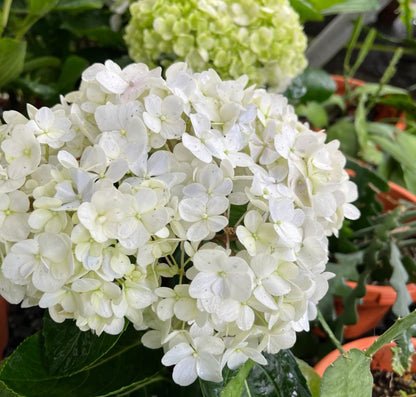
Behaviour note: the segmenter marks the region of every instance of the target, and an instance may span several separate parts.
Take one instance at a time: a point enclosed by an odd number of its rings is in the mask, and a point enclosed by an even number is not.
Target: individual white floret
[[[64,109],[58,109],[54,110],[44,107],[37,109],[31,105],[27,106],[29,116],[31,120],[27,124],[27,125],[37,138],[40,143],[45,144],[55,149],[63,146],[65,142],[71,141],[74,137],[74,132],[71,127],[72,127],[71,122],[66,115]]]
[[[1,144],[1,148],[8,163],[8,167],[7,172],[8,178],[16,180],[26,176],[33,172],[38,166],[41,160],[41,151],[40,144],[35,137],[32,131],[26,126],[22,125],[18,125],[13,128],[9,138],[5,139]]]
[[[29,199],[26,194],[18,190],[8,193],[0,193],[0,240],[3,241],[17,242],[26,239],[31,231],[28,222]]]
[[[5,276],[14,282],[19,285],[25,285],[31,283],[39,290],[45,292],[51,292],[56,290],[64,285],[73,273],[74,269],[70,237],[65,234],[59,234],[44,233],[35,235],[34,239],[23,240],[14,244],[2,263],[2,271]]]
[[[193,278],[189,288],[190,297],[197,298],[199,303],[204,309],[210,313],[214,313],[221,302],[227,299],[236,300],[240,302],[246,302],[251,295],[252,291],[252,275],[249,267],[247,263],[244,259],[237,257],[230,257],[224,250],[218,249],[201,249],[194,255],[193,260],[194,266],[198,273]]]
[[[234,184],[230,178],[225,178],[222,170],[214,164],[209,164],[200,169],[195,170],[195,183],[188,184],[184,187],[183,192],[186,196],[196,197],[228,196],[231,192]]]
[[[122,221],[127,219],[125,210],[128,206],[128,202],[127,197],[114,188],[113,188],[100,190],[94,193],[90,202],[85,202],[80,205],[77,211],[78,217],[81,223],[90,233],[93,238],[99,243],[103,243],[110,239],[118,237]]]
[[[145,124],[153,133],[161,135],[164,139],[179,139],[185,131],[186,126],[185,121],[181,118],[184,108],[183,102],[178,96],[170,95],[162,99],[158,96],[153,94],[144,98],[144,102],[146,111],[143,114],[143,119]]]
[[[173,378],[176,383],[182,386],[186,386],[191,384],[196,380],[198,376],[202,379],[209,381],[218,382],[222,380],[221,368],[219,358],[224,349],[224,343],[220,338],[212,336],[202,336],[193,338],[188,342],[182,342],[175,345],[168,350],[162,358],[162,363],[166,366],[175,365],[173,372]]]

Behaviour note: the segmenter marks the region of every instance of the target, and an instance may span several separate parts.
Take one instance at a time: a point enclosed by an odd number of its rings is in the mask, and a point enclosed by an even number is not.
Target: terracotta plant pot
[[[385,345],[376,352],[373,356],[370,365],[371,369],[377,369],[381,370],[392,371],[391,363],[392,357],[391,347],[396,346],[395,341]],[[364,351],[379,337],[376,336],[371,336],[352,341],[342,346],[345,351],[355,348]],[[333,363],[340,354],[339,350],[334,350],[318,362],[314,367],[315,370],[321,377],[328,366]],[[416,358],[414,354],[411,367],[411,372],[416,372]],[[416,338],[412,338],[413,345],[416,349]]]
[[[7,344],[8,338],[8,312],[9,306],[7,302],[0,295],[0,361],[2,358],[3,352]]]
[[[366,285],[366,295],[362,298],[362,302],[357,306],[358,316],[358,322],[353,325],[349,325],[344,328],[344,335],[346,339],[352,339],[360,336],[375,328],[395,302],[397,295],[396,291],[390,286]],[[413,302],[416,301],[416,284],[411,283],[406,286]],[[338,312],[342,311],[341,300],[336,300],[335,305]],[[347,283],[351,288],[355,288],[356,283],[348,280]]]
[[[371,285],[369,283],[366,287],[366,294],[362,299],[361,303],[357,305],[358,323],[344,327],[344,335],[346,339],[351,339],[356,338],[368,332],[377,326],[387,312],[393,305],[396,299],[397,295],[396,291],[390,286]],[[390,191],[379,193],[378,198],[382,203],[385,211],[391,210],[399,204],[399,200],[405,200],[416,203],[416,196],[404,188],[389,181]],[[412,303],[416,301],[416,284],[411,283],[406,286],[412,299]],[[335,307],[338,314],[342,313],[342,303],[340,298],[335,298]],[[351,288],[355,288],[356,283],[348,280],[347,283]]]
[[[395,124],[398,129],[403,130],[406,128],[406,124],[405,117],[404,113],[400,113],[398,110],[391,106],[380,104],[375,105],[376,113],[375,121],[379,121],[384,119],[393,118],[397,118],[400,120]],[[339,95],[345,95],[345,80],[344,76],[338,75],[330,75],[336,84],[336,93]],[[352,78],[348,80],[350,85],[352,89],[366,85],[365,81],[357,79]]]

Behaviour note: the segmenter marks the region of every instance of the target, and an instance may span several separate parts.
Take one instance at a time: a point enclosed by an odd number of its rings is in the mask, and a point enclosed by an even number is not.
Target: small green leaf
[[[0,87],[2,87],[8,83],[13,81],[19,76],[23,69],[24,62],[26,51],[26,42],[20,41],[5,37],[0,39]]]
[[[292,7],[299,15],[300,19],[302,22],[309,21],[319,21],[323,19],[322,15],[320,14],[316,8],[312,5],[310,1],[304,0],[290,0],[290,3]]]
[[[240,397],[246,382],[246,379],[255,363],[249,359],[239,368],[238,372],[226,385],[220,394],[220,397]]]
[[[75,55],[70,55],[65,61],[62,67],[62,70],[58,80],[58,88],[60,93],[66,93],[75,89],[75,85],[80,78],[83,71],[89,66],[89,62],[85,59]]]
[[[336,90],[336,85],[334,81],[331,77],[329,73],[321,69],[307,68],[300,77],[303,83],[306,88],[306,92],[302,98],[302,102],[305,103],[309,101],[313,101],[322,102],[329,98]]]
[[[320,397],[371,397],[372,391],[373,379],[370,370],[370,363],[371,359],[358,349],[351,349],[344,354],[338,357],[336,361],[327,368],[322,378],[320,393]]]
[[[322,11],[323,16],[324,15],[338,14],[345,13],[359,13],[373,10],[377,10],[380,6],[378,0],[365,0],[367,1],[359,0],[348,0],[348,1],[335,5]]]
[[[308,364],[304,361],[299,359],[296,359],[297,362],[301,371],[307,382],[307,384],[311,392],[312,396],[313,397],[319,397],[319,394],[321,382],[321,378],[317,372]]]

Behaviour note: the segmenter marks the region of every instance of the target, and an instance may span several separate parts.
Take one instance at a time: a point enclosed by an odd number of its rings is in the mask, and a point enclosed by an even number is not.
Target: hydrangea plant
[[[250,83],[266,86],[276,91],[284,91],[290,80],[302,72],[306,65],[305,52],[307,40],[300,24],[298,15],[291,7],[288,0],[246,0],[238,2],[227,0],[139,0],[130,6],[131,19],[126,29],[125,39],[132,59],[151,65],[167,66],[175,60],[186,61],[193,70],[199,72],[213,67],[222,78],[237,78],[244,73],[248,76]]]
[[[164,79],[159,68],[151,70],[144,64],[132,64],[122,69],[110,60],[103,64],[94,64],[83,72],[80,89],[62,98],[61,103],[51,108],[27,106],[28,117],[14,111],[4,112],[5,124],[0,127],[0,252],[1,256],[0,293],[11,302],[46,308],[55,322],[73,319],[81,330],[113,334],[122,332],[126,319],[143,332],[142,342],[149,348],[164,348],[163,365],[174,366],[173,380],[181,385],[191,384],[197,377],[211,381],[220,381],[223,367],[236,368],[249,359],[262,364],[266,362],[262,352],[275,353],[294,344],[297,331],[308,330],[308,321],[316,317],[316,305],[326,292],[331,273],[326,272],[328,236],[337,233],[345,217],[353,219],[360,215],[351,203],[357,196],[356,188],[344,170],[345,160],[335,140],[326,145],[324,132],[314,132],[299,120],[283,96],[247,86],[248,77],[224,82],[213,69],[193,74],[185,63],[177,63],[168,68]]]

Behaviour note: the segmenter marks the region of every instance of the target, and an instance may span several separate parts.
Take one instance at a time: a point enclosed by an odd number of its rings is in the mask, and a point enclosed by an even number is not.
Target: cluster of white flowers
[[[173,64],[162,79],[160,69],[149,70],[145,64],[132,64],[122,69],[110,60],[103,64],[94,64],[83,73],[80,89],[68,95],[52,108],[28,106],[28,118],[14,111],[4,113],[5,124],[0,127],[0,253],[1,257],[0,292],[10,302],[47,308],[55,322],[73,318],[80,329],[115,334],[122,332],[126,318],[139,330],[146,330],[142,343],[151,348],[164,347],[163,365],[174,365],[173,378],[179,385],[188,385],[198,377],[211,381],[220,381],[222,367],[236,368],[248,359],[264,364],[263,351],[275,353],[294,344],[296,331],[308,329],[308,321],[316,317],[316,304],[327,291],[327,236],[337,233],[345,216],[353,220],[360,214],[351,203],[358,195],[344,168],[345,160],[335,140],[325,145],[325,133],[312,131],[299,121],[283,96],[246,86],[246,76],[234,81],[222,81],[214,70],[192,74],[184,63]]]

